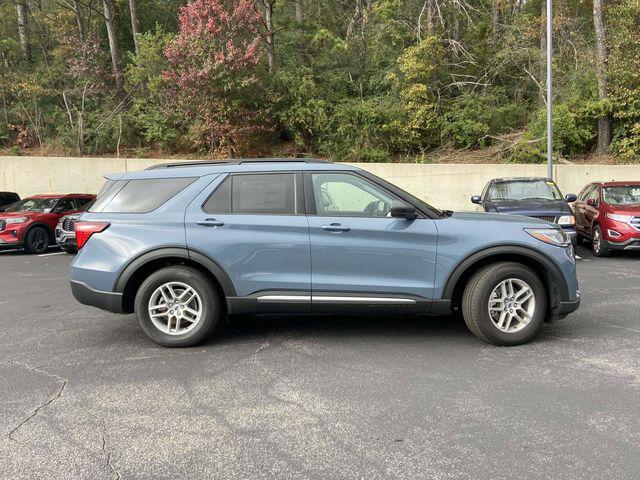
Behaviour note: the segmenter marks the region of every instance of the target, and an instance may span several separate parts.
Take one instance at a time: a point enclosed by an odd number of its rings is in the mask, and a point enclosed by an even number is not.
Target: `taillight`
[[[75,225],[76,238],[77,248],[81,249],[86,243],[93,234],[102,232],[108,228],[111,224],[104,222],[78,221]]]

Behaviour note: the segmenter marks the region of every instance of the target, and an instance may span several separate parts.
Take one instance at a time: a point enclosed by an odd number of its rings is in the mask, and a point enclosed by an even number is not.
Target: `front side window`
[[[588,197],[588,200],[592,200],[594,201],[596,206],[598,205],[599,201],[599,191],[597,187],[590,192],[590,193]]]
[[[619,186],[603,187],[603,201],[612,205],[640,205],[640,185],[623,185]]]
[[[395,197],[376,185],[356,175],[339,173],[312,173],[314,195],[317,214],[323,216],[389,217],[391,205]]]
[[[493,183],[488,193],[488,200],[491,202],[516,201],[536,200],[551,201],[557,201],[562,199],[562,195],[554,182],[547,180],[538,179],[534,180],[499,181]]]
[[[146,213],[155,210],[196,180],[191,177],[179,178],[145,179],[116,181],[107,188],[90,208],[89,211],[93,212],[116,213]]]
[[[65,198],[60,201],[60,202],[56,207],[56,212],[62,213],[76,210],[77,208],[74,198]]]
[[[27,212],[50,213],[60,198],[26,198],[12,205],[6,209],[6,212]]]
[[[230,176],[222,182],[203,206],[204,212],[225,214],[229,213],[240,214],[285,215],[294,215],[296,211],[296,198],[295,175],[291,173],[268,173],[263,174],[242,174]]]
[[[581,201],[586,201],[589,195],[594,187],[594,185],[589,185],[585,187],[579,195],[578,198]]]

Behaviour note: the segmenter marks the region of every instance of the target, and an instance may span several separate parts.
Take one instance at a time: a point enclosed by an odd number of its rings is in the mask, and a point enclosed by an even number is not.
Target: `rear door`
[[[229,276],[239,297],[249,297],[260,302],[275,304],[300,304],[298,310],[307,311],[310,307],[311,277],[309,231],[308,223],[304,210],[301,173],[289,172],[245,172],[220,175],[188,207],[185,219],[188,248],[204,254],[217,263]]]
[[[399,308],[414,308],[423,312],[429,309],[433,297],[436,262],[437,232],[434,220],[425,217],[412,220],[389,217],[389,212],[392,201],[401,199],[382,186],[356,172],[305,172],[305,193],[308,206],[311,246],[312,295],[313,311],[344,310],[349,304],[360,310],[367,306],[379,312],[382,307]]]

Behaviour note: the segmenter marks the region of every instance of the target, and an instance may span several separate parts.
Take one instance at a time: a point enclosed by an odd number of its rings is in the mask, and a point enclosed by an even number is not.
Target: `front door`
[[[188,207],[185,219],[188,249],[204,254],[214,261],[226,272],[234,286],[237,297],[249,297],[253,300],[268,303],[296,303],[302,306],[301,311],[309,310],[311,285],[310,248],[307,217],[304,213],[301,174],[286,172],[268,172],[264,173],[237,173],[218,177]]]
[[[313,311],[322,311],[324,306],[336,306],[340,311],[350,304],[360,308],[369,305],[377,311],[382,307],[416,307],[418,311],[428,311],[433,295],[436,263],[437,229],[433,218],[419,218],[412,220],[390,217],[391,203],[399,198],[382,186],[354,172],[306,172],[305,185],[311,244],[312,298]]]

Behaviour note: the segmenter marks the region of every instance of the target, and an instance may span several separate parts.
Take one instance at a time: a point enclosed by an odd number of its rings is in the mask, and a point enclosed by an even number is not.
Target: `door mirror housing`
[[[403,218],[409,220],[413,220],[418,217],[418,213],[415,207],[400,201],[393,201],[391,206],[390,213],[391,217],[396,218]]]
[[[477,195],[475,195],[471,197],[471,202],[475,204],[481,204],[481,196]]]
[[[594,199],[591,198],[586,201],[587,205],[591,207],[597,207],[597,203],[595,199]]]
[[[570,193],[565,196],[565,201],[568,203],[572,203],[576,201],[577,200],[577,196],[574,194]]]

